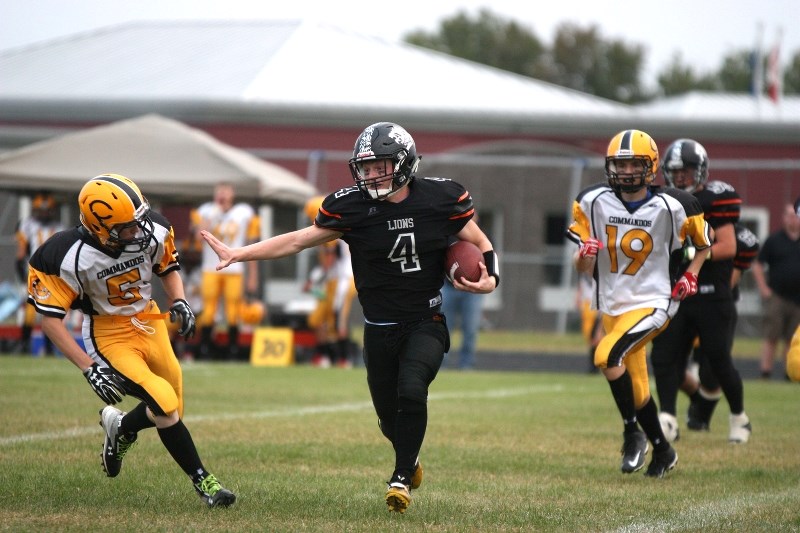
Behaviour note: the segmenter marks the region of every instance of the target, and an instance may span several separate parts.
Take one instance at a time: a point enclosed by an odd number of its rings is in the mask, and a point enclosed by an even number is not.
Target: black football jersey
[[[735,224],[736,240],[736,254],[733,260],[733,267],[742,271],[748,270],[757,256],[760,247],[760,243],[757,236],[744,225],[739,223]],[[739,301],[739,287],[738,285],[733,288],[733,295],[735,300]]]
[[[737,249],[736,247],[736,255],[733,260],[734,267],[743,271],[748,270],[757,256],[760,247],[760,243],[757,236],[744,225],[737,223],[735,226]]]
[[[342,189],[326,196],[315,221],[316,226],[343,232],[342,239],[349,245],[355,283],[366,320],[372,323],[402,322],[428,318],[440,311],[445,253],[449,237],[459,232],[474,215],[472,198],[462,185],[449,179],[437,178],[416,178],[408,185],[410,189],[408,197],[399,203],[366,199],[355,186]]]
[[[726,224],[736,224],[739,220],[742,200],[733,187],[723,181],[709,181],[702,190],[694,193],[703,208],[705,218],[711,227],[716,229]],[[706,295],[719,297],[730,295],[730,282],[733,265],[733,260],[719,261],[711,261],[705,263],[700,272],[698,278],[699,291],[698,296]]]

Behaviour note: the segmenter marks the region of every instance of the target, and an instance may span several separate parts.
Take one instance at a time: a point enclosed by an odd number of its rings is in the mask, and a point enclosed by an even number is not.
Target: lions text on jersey
[[[366,319],[374,323],[399,322],[428,318],[438,312],[441,302],[445,250],[450,236],[459,232],[473,216],[474,210],[471,195],[459,184],[449,179],[437,178],[418,178],[411,183],[412,193],[400,203],[367,201],[356,186],[345,188],[327,196],[314,223],[318,226],[342,232],[344,241],[350,245],[354,277],[359,297]],[[421,316],[420,309],[428,312]]]

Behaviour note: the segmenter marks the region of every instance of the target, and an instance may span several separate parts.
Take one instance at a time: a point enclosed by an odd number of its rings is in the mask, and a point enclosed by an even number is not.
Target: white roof
[[[407,44],[384,41],[315,22],[279,21],[250,22],[244,21],[208,22],[130,23],[0,53],[0,70],[3,74],[0,99],[38,100],[53,99],[72,101],[166,100],[265,103],[278,106],[295,106],[364,108],[394,106],[398,108],[438,112],[457,110],[512,114],[531,113],[615,116],[630,109],[626,105]]]
[[[745,93],[718,93],[696,91],[672,97],[665,98],[636,106],[638,114],[654,118],[682,120],[710,120],[727,122],[739,122],[756,120],[768,122],[800,124],[800,96],[783,96],[777,103],[764,96],[757,98]]]
[[[408,44],[385,41],[312,21],[227,21],[136,22],[83,33],[30,46],[0,52],[0,115],[6,120],[61,122],[108,122],[152,112],[195,123],[218,122],[360,127],[370,120],[395,120],[415,129],[485,132],[606,136],[608,131],[636,124],[655,134],[666,136],[690,134],[714,138],[756,138],[764,142],[800,137],[800,97],[785,97],[777,106],[765,98],[758,100],[744,94],[696,93],[630,106]]]

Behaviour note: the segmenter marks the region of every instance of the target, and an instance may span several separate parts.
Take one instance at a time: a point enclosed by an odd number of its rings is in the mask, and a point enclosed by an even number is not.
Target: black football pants
[[[730,337],[732,325],[736,316],[735,304],[731,298],[714,299],[696,295],[684,301],[665,331],[653,340],[651,359],[661,411],[676,414],[676,405],[679,388],[683,380],[686,366],[695,338],[699,336],[701,345],[711,371],[718,381],[729,404],[732,413],[737,414],[743,412],[743,387],[741,377],[733,364]]]
[[[406,475],[411,475],[424,438],[427,424],[427,409],[428,387],[435,378],[443,361],[444,354],[449,348],[449,334],[442,314],[434,318],[391,325],[365,325],[364,336],[364,361],[367,372],[367,380],[373,404],[379,419],[381,431],[392,444],[395,451],[395,471],[406,471]]]

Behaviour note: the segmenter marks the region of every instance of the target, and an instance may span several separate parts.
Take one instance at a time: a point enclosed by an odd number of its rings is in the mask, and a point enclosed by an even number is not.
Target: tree
[[[715,74],[700,75],[695,73],[694,69],[691,66],[683,64],[682,58],[680,53],[674,54],[670,64],[658,75],[657,81],[663,95],[667,96],[671,96],[688,92],[698,89],[712,91],[719,90],[719,82]]]
[[[643,47],[639,45],[630,45],[620,40],[604,40],[596,26],[582,28],[570,23],[565,23],[558,27],[551,49],[540,66],[539,73],[548,81],[598,96],[628,103],[640,101],[646,98],[640,80],[643,63]]]
[[[628,45],[619,40],[605,41],[595,26],[584,29],[566,23],[559,28],[552,48],[547,49],[533,32],[514,22],[495,15],[487,9],[481,9],[474,20],[462,11],[442,22],[438,31],[431,33],[420,30],[409,33],[403,38],[407,42],[520,74],[532,77],[599,96],[625,102],[641,101],[644,96],[639,80],[643,62],[643,48],[639,45]]]
[[[406,42],[508,71],[531,77],[598,96],[626,103],[635,103],[654,98],[655,94],[648,94],[641,83],[645,52],[643,46],[613,39],[605,40],[596,26],[582,27],[569,23],[559,25],[551,47],[544,45],[533,31],[513,21],[496,15],[487,9],[481,9],[474,18],[462,11],[442,21],[438,30],[430,33],[423,30],[412,31],[403,37]],[[695,90],[737,92],[749,92],[752,78],[751,51],[745,49],[732,52],[725,56],[717,70],[706,74],[697,73],[691,65],[685,65],[679,53],[657,76],[659,94],[671,96]],[[784,67],[784,94],[800,94],[800,49]]]
[[[783,89],[785,94],[800,94],[800,50],[797,50],[784,67]]]
[[[751,62],[751,51],[746,49],[733,52],[724,57],[722,64],[717,74],[721,90],[729,92],[749,92],[751,89],[751,83],[753,76],[753,70]]]
[[[406,42],[519,74],[530,75],[534,72],[536,63],[544,51],[544,47],[534,33],[513,21],[502,19],[486,9],[481,9],[476,18],[471,18],[462,10],[454,16],[441,22],[439,32],[429,33],[422,30],[413,31],[403,38]]]

